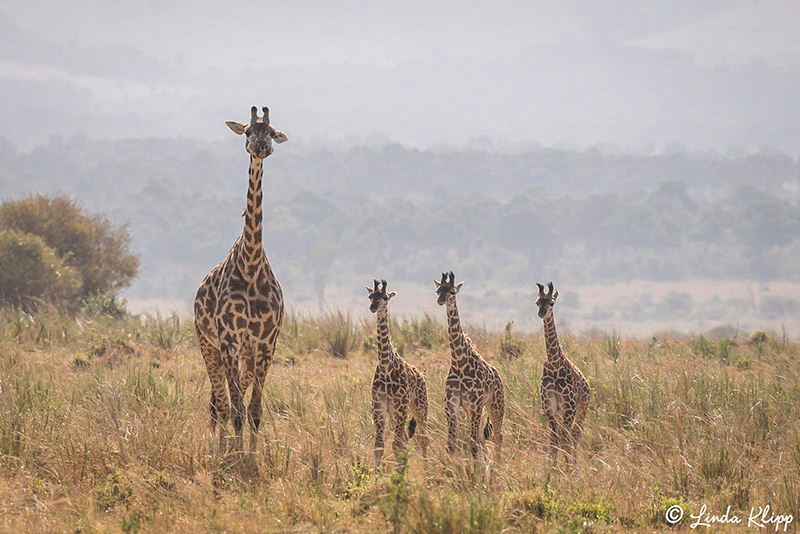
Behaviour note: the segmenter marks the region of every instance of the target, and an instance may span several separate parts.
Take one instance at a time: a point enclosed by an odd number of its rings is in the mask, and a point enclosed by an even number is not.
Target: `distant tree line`
[[[423,282],[444,268],[454,268],[470,280],[489,287],[528,283],[535,277],[579,283],[638,280],[673,281],[694,279],[797,280],[800,276],[800,163],[780,153],[725,158],[679,153],[655,156],[612,156],[600,152],[539,149],[513,154],[473,151],[416,151],[396,145],[325,152],[294,153],[288,143],[266,162],[264,182],[264,235],[266,250],[285,290],[295,299],[321,303],[332,288],[361,287],[364,279],[379,275],[396,281]],[[67,192],[91,210],[109,214],[107,232],[129,222],[130,240],[125,242],[141,258],[141,274],[129,294],[144,298],[190,300],[203,274],[223,258],[243,227],[240,215],[245,201],[247,159],[239,143],[201,143],[190,140],[130,140],[98,143],[84,138],[54,140],[46,160],[0,145],[0,196],[7,198],[33,192]],[[125,282],[99,287],[95,276],[82,273],[79,294],[124,288]],[[44,240],[62,262],[72,262],[57,242]]]

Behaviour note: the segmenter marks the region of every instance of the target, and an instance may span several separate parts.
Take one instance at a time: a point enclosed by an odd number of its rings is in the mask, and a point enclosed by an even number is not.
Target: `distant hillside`
[[[445,268],[454,268],[482,286],[502,288],[531,282],[539,274],[574,284],[639,280],[663,282],[697,279],[796,280],[800,275],[800,165],[794,159],[776,153],[727,158],[680,153],[658,156],[607,155],[595,150],[585,152],[543,149],[511,154],[476,151],[413,151],[397,145],[332,152],[299,153],[286,145],[267,161],[265,176],[265,246],[285,289],[297,300],[315,301],[334,287],[359,287],[378,273],[396,282],[421,283]],[[154,139],[100,142],[77,138],[51,141],[44,159],[39,149],[20,154],[7,144],[0,146],[0,197],[7,198],[30,192],[68,192],[93,210],[106,212],[115,223],[128,222],[142,264],[141,275],[130,293],[131,297],[190,300],[201,277],[224,256],[241,230],[245,197],[247,157],[238,138],[223,144]]]
[[[266,183],[274,198],[286,198],[305,190],[338,200],[393,197],[442,199],[476,195],[505,201],[519,194],[534,193],[538,196],[583,198],[593,194],[655,190],[664,182],[685,182],[689,194],[696,199],[719,197],[741,185],[750,185],[794,203],[800,198],[800,160],[772,151],[733,157],[710,153],[691,153],[676,145],[672,153],[657,155],[608,154],[596,149],[586,151],[536,148],[508,153],[491,149],[423,151],[394,144],[349,147],[338,142],[328,150],[299,149],[291,144],[281,146],[265,168]],[[57,189],[87,196],[86,201],[107,200],[109,192],[126,196],[149,187],[174,187],[186,194],[218,194],[233,197],[246,178],[247,158],[240,138],[233,137],[223,144],[190,139],[137,139],[93,141],[79,135],[69,138],[52,137],[44,147],[19,153],[10,142],[0,137],[0,196],[7,197],[25,192]]]

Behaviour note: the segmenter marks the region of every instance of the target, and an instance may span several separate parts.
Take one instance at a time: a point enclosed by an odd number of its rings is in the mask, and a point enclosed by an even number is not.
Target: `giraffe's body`
[[[282,321],[284,308],[282,291],[267,259],[262,242],[262,187],[263,159],[272,153],[272,139],[279,143],[286,140],[286,136],[269,125],[268,110],[264,109],[264,119],[258,119],[255,106],[251,111],[251,123],[247,125],[231,122],[227,123],[236,134],[247,133],[246,149],[250,153],[249,182],[243,232],[230,250],[225,260],[212,269],[200,284],[194,302],[196,332],[211,384],[211,427],[219,426],[221,444],[231,407],[238,448],[241,448],[242,428],[245,414],[243,397],[249,386],[254,385],[247,413],[251,431],[250,446],[253,451],[256,447],[262,409],[261,396],[266,375],[273,358],[276,343]]]
[[[552,281],[549,285],[549,293],[545,292],[543,286],[539,285],[539,296],[537,300],[540,318],[543,319],[547,356],[543,369],[540,392],[543,411],[551,430],[550,453],[554,462],[557,457],[558,450],[562,450],[570,463],[574,463],[576,448],[582,432],[584,419],[587,413],[591,394],[588,382],[580,369],[569,360],[564,353],[559,342],[553,316],[553,307],[559,291],[554,291]]]
[[[403,450],[409,437],[413,437],[416,428],[417,438],[425,454],[427,450],[427,435],[426,428],[428,407],[427,388],[426,382],[420,371],[399,356],[392,345],[389,334],[387,304],[396,292],[386,293],[386,280],[381,281],[382,287],[376,279],[374,289],[367,288],[371,302],[370,310],[377,314],[377,329],[378,361],[372,383],[372,409],[375,432],[374,452],[376,464],[380,465],[384,447],[384,436],[387,418],[391,421],[393,432],[393,448],[396,455]],[[409,410],[412,414],[407,436],[405,426]]]
[[[462,329],[455,296],[462,284],[454,285],[455,277],[451,270],[449,276],[444,272],[440,283],[437,280],[438,304],[446,304],[448,320],[448,335],[451,352],[451,364],[445,385],[445,409],[448,426],[448,437],[447,446],[450,453],[454,452],[456,446],[457,418],[459,410],[463,408],[468,418],[470,430],[470,443],[473,456],[477,456],[487,438],[492,439],[495,443],[495,453],[499,460],[502,443],[502,427],[505,409],[504,386],[497,370],[480,355]],[[488,419],[482,433],[480,429],[484,408],[488,411]]]

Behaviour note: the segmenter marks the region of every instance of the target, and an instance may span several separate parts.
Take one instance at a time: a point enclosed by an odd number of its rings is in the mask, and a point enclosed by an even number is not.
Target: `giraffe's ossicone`
[[[377,331],[378,361],[372,383],[372,411],[375,428],[375,439],[374,448],[375,462],[379,467],[384,449],[384,436],[387,418],[391,421],[393,433],[393,448],[396,456],[404,450],[408,437],[413,437],[416,431],[418,441],[423,450],[423,455],[427,454],[427,427],[428,401],[426,381],[418,369],[399,356],[392,345],[389,334],[387,309],[389,300],[395,296],[396,292],[386,292],[386,281],[374,279],[374,288],[366,287],[370,304],[370,311],[377,315]],[[409,409],[412,415],[407,434],[405,425]]]
[[[558,290],[554,290],[553,283],[549,282],[547,292],[543,285],[537,283],[539,290],[536,302],[539,317],[543,319],[547,356],[544,364],[540,390],[542,409],[550,428],[550,453],[552,461],[556,461],[559,449],[564,453],[570,465],[574,465],[577,445],[582,433],[584,419],[587,413],[591,394],[589,384],[580,369],[566,357],[559,342],[553,316],[553,308],[558,296]]]
[[[210,405],[212,430],[218,426],[221,447],[224,448],[225,427],[232,408],[237,450],[242,448],[242,428],[245,416],[244,394],[252,383],[253,389],[247,413],[251,431],[250,448],[255,451],[262,410],[262,392],[267,371],[272,361],[284,311],[283,294],[265,253],[262,242],[262,184],[263,160],[273,152],[273,142],[280,143],[287,141],[286,135],[272,127],[269,120],[269,111],[265,106],[262,119],[258,117],[257,108],[252,107],[249,125],[228,120],[227,125],[236,134],[245,136],[245,147],[250,156],[249,179],[244,229],[224,260],[210,271],[200,284],[194,302],[195,326],[212,389]]]
[[[496,461],[499,461],[503,437],[502,430],[505,408],[505,395],[503,383],[496,368],[487,362],[477,351],[470,340],[463,332],[457,306],[456,296],[463,283],[455,284],[454,272],[442,273],[441,281],[435,281],[438,305],[446,305],[448,324],[448,335],[451,352],[451,365],[445,384],[445,409],[448,428],[447,448],[450,453],[454,453],[456,445],[457,418],[460,407],[465,410],[469,422],[471,453],[477,458],[482,449],[486,438],[494,440]],[[481,433],[480,429],[484,408],[488,413],[488,420]]]

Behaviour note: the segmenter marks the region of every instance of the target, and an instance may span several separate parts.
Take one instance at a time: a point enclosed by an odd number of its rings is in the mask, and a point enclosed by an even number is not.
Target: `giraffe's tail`
[[[417,423],[414,417],[413,416],[410,420],[408,427],[408,437],[410,438],[414,436],[417,425]]]
[[[487,421],[487,423],[484,429],[484,437],[485,439],[489,439],[492,434],[493,429],[491,421]]]

